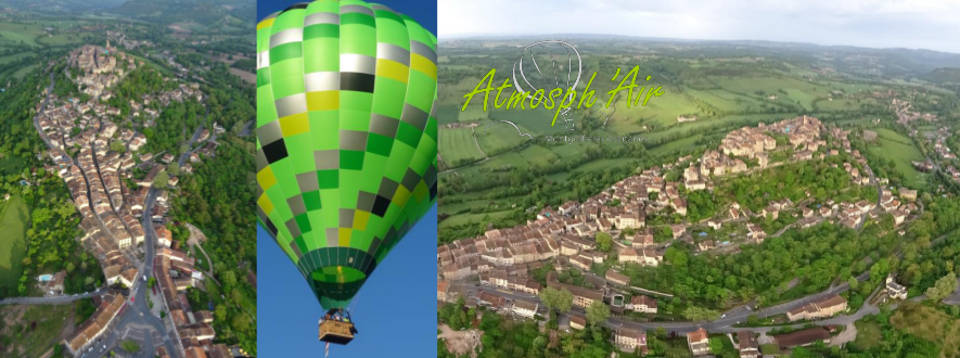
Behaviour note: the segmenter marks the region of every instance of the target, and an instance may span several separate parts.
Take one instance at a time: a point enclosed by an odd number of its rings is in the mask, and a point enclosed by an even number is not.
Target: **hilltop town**
[[[121,117],[121,110],[106,103],[115,95],[112,89],[134,70],[147,64],[111,46],[108,40],[106,46],[87,45],[70,52],[64,70],[81,96],[61,98],[47,89],[45,101],[37,104],[35,124],[48,149],[45,155],[51,160],[46,169],[57,174],[65,181],[81,219],[82,237],[76,238],[100,262],[107,286],[95,300],[99,304],[94,314],[63,342],[70,353],[78,357],[88,353],[104,354],[125,337],[126,326],[137,316],[152,315],[157,323],[154,334],[169,338],[152,353],[159,357],[234,357],[234,352],[224,344],[214,344],[213,314],[205,307],[192,307],[183,292],[191,287],[204,287],[205,274],[195,266],[195,260],[175,245],[170,230],[165,226],[170,208],[169,193],[176,188],[180,178],[169,170],[174,165],[179,175],[191,175],[193,165],[214,154],[217,144],[216,135],[223,132],[222,128],[197,128],[190,143],[184,143],[190,150],[176,157],[171,153],[154,153],[144,150],[148,139],[129,118],[137,118],[144,128],[152,125],[162,109],[174,102],[189,100],[204,101],[204,96],[196,83],[182,83],[174,79],[164,78],[164,82],[175,82],[164,91],[129,99],[130,111],[128,118]],[[60,294],[55,290],[49,290],[50,295]]]
[[[917,190],[890,187],[888,178],[877,177],[861,152],[850,144],[850,131],[823,123],[815,117],[802,116],[765,125],[739,128],[727,134],[716,149],[709,149],[699,157],[685,156],[670,163],[643,169],[582,202],[570,201],[555,207],[544,208],[523,226],[487,230],[484,234],[438,246],[438,301],[452,303],[460,302],[525,319],[545,317],[556,309],[543,300],[560,292],[568,294],[573,308],[560,321],[560,329],[584,330],[591,310],[605,310],[614,314],[602,324],[613,330],[612,342],[623,352],[647,354],[647,331],[657,327],[686,335],[691,355],[709,355],[708,333],[736,333],[740,357],[759,357],[758,344],[774,344],[785,350],[819,341],[829,342],[838,327],[818,327],[776,336],[732,327],[761,307],[741,306],[736,317],[725,315],[698,322],[658,311],[658,300],[673,299],[675,293],[656,291],[628,273],[643,267],[658,267],[669,261],[671,246],[691,247],[695,255],[731,255],[750,245],[760,245],[793,229],[807,229],[825,223],[856,230],[871,222],[891,221],[893,229],[904,235],[903,227],[921,212]],[[720,205],[711,212],[697,208],[697,218],[691,217],[696,194],[727,192],[736,180],[777,170],[792,171],[807,164],[848,182],[834,183],[836,196],[815,193],[819,188],[809,187],[792,201],[785,193],[747,193],[744,202],[719,195],[710,199]],[[782,323],[823,320],[848,310],[848,299],[836,290],[774,307],[765,316],[781,315]],[[906,299],[906,288],[888,276],[884,292],[891,299]]]

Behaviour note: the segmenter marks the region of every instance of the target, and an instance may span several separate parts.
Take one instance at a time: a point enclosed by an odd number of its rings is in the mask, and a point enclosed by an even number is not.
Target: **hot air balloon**
[[[437,195],[437,122],[435,117],[437,89],[436,37],[412,19],[382,5],[356,1],[320,0],[294,5],[257,23],[257,178],[259,185],[257,200],[259,222],[297,267],[327,313],[318,325],[320,341],[347,344],[357,332],[346,308],[363,284],[394,246],[431,207]]]

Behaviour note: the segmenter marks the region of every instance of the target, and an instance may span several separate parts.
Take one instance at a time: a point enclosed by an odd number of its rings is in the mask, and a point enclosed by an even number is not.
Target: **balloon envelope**
[[[300,271],[325,309],[345,307],[384,257],[435,201],[437,173],[437,122],[434,114],[437,88],[436,37],[413,20],[382,5],[356,1],[321,0],[292,6],[261,21],[257,27],[257,178],[260,189],[257,202],[259,220]]]

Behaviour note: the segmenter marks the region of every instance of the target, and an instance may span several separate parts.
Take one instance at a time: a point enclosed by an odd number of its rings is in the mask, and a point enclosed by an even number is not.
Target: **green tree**
[[[604,252],[608,252],[612,249],[613,239],[608,233],[604,232],[599,232],[596,234],[596,238],[597,250]]]
[[[957,278],[955,273],[951,272],[937,280],[934,286],[929,287],[925,292],[926,297],[934,302],[938,302],[948,296],[957,289],[958,283]]]
[[[596,325],[600,324],[608,319],[610,315],[610,311],[609,306],[598,300],[599,301],[594,301],[591,305],[586,308],[586,317],[588,322],[592,325]]]
[[[126,150],[126,148],[122,142],[118,140],[113,140],[115,141],[111,141],[109,146],[110,150],[116,152],[120,153],[124,153]]]
[[[167,175],[166,171],[161,171],[161,172],[157,174],[152,183],[153,187],[158,188],[166,188],[168,184],[169,178],[168,173]]]
[[[557,289],[550,287],[546,287],[540,294],[541,300],[547,308],[560,313],[568,312],[571,308],[573,300],[573,296],[570,291],[563,289]]]

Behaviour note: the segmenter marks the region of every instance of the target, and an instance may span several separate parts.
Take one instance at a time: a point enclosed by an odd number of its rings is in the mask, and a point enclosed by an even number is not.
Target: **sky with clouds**
[[[703,1],[689,0],[599,0],[589,1],[567,0],[438,0],[438,23],[440,39],[480,35],[531,35],[561,33],[611,34],[650,37],[720,40],[760,40],[802,42],[826,45],[847,45],[880,48],[894,47],[919,48],[960,53],[960,0],[925,0],[903,1],[881,0],[750,0]]]

